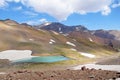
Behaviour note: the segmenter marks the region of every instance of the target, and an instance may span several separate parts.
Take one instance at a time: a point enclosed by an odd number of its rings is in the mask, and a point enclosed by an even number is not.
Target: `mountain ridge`
[[[65,47],[70,48],[70,46],[66,45],[66,41],[67,42],[69,42],[74,43],[74,44],[79,46],[80,44],[85,47],[83,48],[85,49],[79,48],[81,47],[76,47],[76,49],[83,51],[87,51],[91,50],[90,46],[93,46],[93,47],[101,45],[102,46],[107,46],[111,49],[115,47],[116,48],[120,47],[119,46],[118,41],[106,38],[104,38],[97,36],[91,33],[94,33],[83,26],[67,26],[60,23],[51,23],[48,24],[43,26],[43,23],[42,26],[43,27],[37,26],[31,26],[25,23],[26,24],[20,24],[11,20],[7,20],[5,21],[1,21],[1,24],[5,23],[3,24],[6,26],[8,26],[12,28],[14,30],[8,31],[5,28],[3,34],[3,31],[0,33],[3,38],[3,40],[5,43],[4,39],[7,41],[6,44],[10,41],[11,43],[11,41],[17,45],[19,43],[23,45],[27,44],[31,46],[28,47],[27,45],[26,49],[34,49],[32,50],[36,53],[47,53],[51,51],[56,51],[55,46],[61,46]],[[36,46],[37,49],[37,46],[43,46],[41,47],[43,48],[39,48],[44,52],[42,52],[38,50],[33,48],[32,45]],[[47,26],[48,27],[53,27],[51,28],[43,28]],[[25,48],[20,47],[17,49],[23,49]],[[54,46],[49,49],[50,46]],[[9,33],[6,35],[4,33]],[[56,42],[51,42],[54,40]],[[110,45],[111,42],[113,46]],[[14,46],[13,44],[13,48],[15,48]],[[46,47],[46,49],[44,48],[43,47]],[[9,38],[9,39],[6,38],[10,37]],[[61,50],[59,49],[57,49],[57,50]],[[51,25],[53,26],[48,26]],[[54,33],[56,32],[57,34]],[[52,25],[54,24],[54,26]],[[56,26],[57,24],[57,28]],[[3,36],[4,34],[5,36]],[[11,36],[11,40],[10,38]],[[19,36],[19,40],[18,38]],[[10,42],[9,44],[11,44]],[[66,46],[62,46],[64,45]],[[94,46],[92,45],[96,45]],[[71,47],[72,48],[72,45]],[[86,50],[87,49],[89,50]]]
[[[85,36],[90,35],[96,37],[95,39],[94,37],[95,41],[96,42],[105,45],[103,44],[108,45],[110,45],[112,42],[112,44],[115,48],[117,48],[115,47],[120,48],[119,44],[120,46],[120,31],[118,30],[102,30],[104,29],[96,30],[89,30],[85,27],[81,25],[73,26],[69,26],[59,23],[51,23],[48,25],[43,25],[42,23],[42,26],[39,26],[39,29],[41,29],[49,31],[53,31],[66,35],[66,36],[74,32],[82,32],[78,34],[80,34],[82,34],[87,33],[87,34],[83,36],[84,35],[80,35],[83,37],[81,38],[85,38]],[[77,34],[75,35],[74,36],[78,35]],[[87,36],[86,39],[88,38]]]
[[[69,26],[56,22],[52,22],[54,23],[51,23],[47,25],[42,24],[38,26],[35,27],[38,28],[46,30],[51,30],[61,33],[65,33],[63,34],[68,33],[75,30],[77,31],[80,30],[87,30],[87,28],[85,28],[85,27],[81,25],[73,26]],[[46,24],[46,23],[45,22],[45,24]]]
[[[70,29],[70,31],[68,30],[61,30],[66,33],[61,33],[54,30],[46,30],[41,28],[37,28],[33,26],[30,26],[26,24],[20,24],[10,20],[8,21],[0,21],[0,51],[13,50],[28,50],[32,51],[32,56],[50,56],[59,55],[67,57],[71,59],[71,60],[67,62],[73,63],[80,62],[80,63],[87,62],[91,60],[91,58],[87,56],[85,56],[87,54],[94,55],[94,59],[100,58],[112,55],[116,53],[117,53],[119,45],[117,41],[116,43],[116,40],[112,40],[106,39],[93,35],[90,31],[85,28],[80,29],[76,30],[76,28]],[[62,24],[61,28],[65,27]],[[56,28],[59,29],[59,26]],[[53,28],[55,27],[54,25]],[[51,25],[50,23],[49,25]],[[83,55],[84,53],[85,55]],[[9,23],[6,23],[7,22]]]
[[[47,25],[45,25],[43,24],[35,27],[35,28],[39,29],[37,28],[49,31],[51,30],[59,33],[65,34],[69,33],[73,31],[78,31],[89,32],[89,33],[99,37],[104,38],[115,40],[116,40],[120,41],[120,30],[106,30],[102,29],[94,30],[88,30],[85,26],[81,25],[75,25],[77,26],[73,25],[75,26],[69,26],[56,22],[52,22],[54,23],[51,23]]]

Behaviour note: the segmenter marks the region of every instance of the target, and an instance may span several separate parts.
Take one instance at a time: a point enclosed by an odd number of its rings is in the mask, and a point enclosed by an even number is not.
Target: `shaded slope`
[[[60,23],[56,23],[52,22],[54,23],[48,23],[50,24],[47,23],[40,25],[35,28],[40,29],[41,29],[49,31],[54,31],[58,33],[63,34],[65,36],[69,35],[73,36],[74,33],[74,36],[80,37],[82,41],[82,37],[84,42],[84,38],[86,40],[90,40],[96,42],[94,43],[101,44],[106,46],[110,46],[117,50],[119,50],[120,48],[120,34],[119,36],[120,32],[120,31],[114,30],[107,30],[109,31],[105,30],[100,29],[102,30],[97,30],[91,31],[93,30],[88,30],[88,29],[81,25],[74,26],[70,26],[64,25]]]

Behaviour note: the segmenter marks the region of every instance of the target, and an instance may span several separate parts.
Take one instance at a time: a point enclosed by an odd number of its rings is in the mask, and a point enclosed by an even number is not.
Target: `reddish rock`
[[[81,66],[81,70],[84,70],[82,71],[86,70],[86,68],[84,65],[82,68]]]

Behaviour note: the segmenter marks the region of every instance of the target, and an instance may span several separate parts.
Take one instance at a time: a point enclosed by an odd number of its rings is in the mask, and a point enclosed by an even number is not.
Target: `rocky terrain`
[[[91,69],[85,68],[87,67],[82,67],[81,70],[73,70],[69,69],[65,70],[50,70],[54,67],[51,67],[54,66],[57,64],[60,66],[65,65],[71,65],[82,64],[92,62],[94,62],[99,59],[106,58],[106,57],[116,55],[120,48],[120,44],[119,35],[120,31],[116,31],[112,30],[109,31],[105,30],[97,30],[93,31],[88,29],[81,25],[75,26],[67,26],[60,23],[47,23],[39,25],[33,26],[31,26],[25,23],[24,24],[20,24],[12,20],[8,19],[6,20],[0,20],[0,50],[2,54],[1,55],[3,54],[2,51],[11,50],[31,50],[32,52],[32,56],[44,56],[57,55],[61,55],[69,58],[71,59],[67,61],[63,61],[51,64],[52,65],[52,66],[50,66],[50,64],[44,64],[39,63],[35,64],[30,64],[22,65],[24,64],[17,65],[13,65],[9,60],[5,59],[0,59],[0,80],[117,80],[117,78],[120,78],[120,72],[101,70],[102,69],[97,70],[93,68]],[[115,63],[119,66],[120,58],[118,55],[117,58],[111,58],[107,60],[98,60],[101,61],[96,64],[106,64],[111,65]],[[50,67],[52,68],[51,69],[44,71],[40,68],[41,64],[44,69],[46,67],[44,66]],[[8,71],[6,70],[11,69],[13,70]],[[12,66],[14,68],[9,68]],[[22,70],[25,69],[27,70]],[[40,70],[35,70],[38,69]]]
[[[86,52],[91,54],[96,55],[96,58],[106,56],[108,56],[116,52],[117,47],[114,48],[114,44],[115,45],[120,43],[117,43],[113,44],[114,40],[113,41],[113,42],[106,38],[105,39],[101,37],[93,35],[92,32],[83,26],[79,25],[80,26],[66,26],[62,24],[58,23],[48,23],[42,24],[42,28],[41,26],[36,28],[35,26],[31,26],[24,23],[25,24],[20,24],[12,20],[8,19],[4,20],[1,20],[0,23],[0,38],[1,36],[0,45],[0,51],[11,50],[30,50],[32,51],[32,55],[62,55],[67,57],[72,58],[76,60],[83,60],[88,59],[88,58],[82,55],[80,55],[80,52]]]
[[[120,65],[120,55],[116,56],[113,56],[107,59],[104,59],[97,62],[97,64],[104,65]]]
[[[120,72],[115,71],[112,71],[104,70],[100,68],[99,69],[97,68],[98,69],[93,68],[89,68],[85,66],[82,66],[81,69],[77,70],[69,69],[71,68],[67,69],[57,69],[41,70],[43,69],[39,70],[35,69],[36,70],[32,69],[34,70],[26,70],[28,69],[24,70],[22,69],[20,70],[13,70],[4,72],[0,72],[0,79],[3,80],[120,80]],[[112,65],[119,65],[120,63],[117,63],[120,62],[120,61],[119,57],[113,57],[111,58],[109,58],[105,60],[101,60],[103,61],[100,63],[96,63],[99,64],[108,64],[109,66]],[[118,62],[114,62],[114,60],[113,59],[117,60]],[[120,69],[118,70],[120,71]]]
[[[93,69],[89,69],[84,66],[80,69],[82,70],[68,70],[70,69],[65,70],[49,71],[42,71],[44,72],[40,71],[30,71],[26,70],[22,71],[11,72],[11,73],[0,74],[0,79],[3,80],[120,80],[117,78],[120,78],[120,72],[111,71],[107,71],[99,69],[100,70]]]
[[[83,25],[69,26],[61,24],[61,23],[54,22],[52,23],[48,23],[42,24],[38,26],[36,26],[37,29],[41,29],[49,31],[54,31],[65,35],[69,35],[68,36],[73,38],[73,34],[75,37],[78,37],[84,40],[86,40],[90,39],[95,42],[95,43],[104,45],[108,45],[112,43],[113,46],[118,49],[120,46],[119,47],[120,43],[120,31],[116,30],[101,30],[103,29],[99,30],[89,30],[84,26]]]

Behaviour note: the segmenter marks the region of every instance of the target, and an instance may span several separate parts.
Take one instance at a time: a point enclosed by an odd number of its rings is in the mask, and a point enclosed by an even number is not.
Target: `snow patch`
[[[0,72],[0,76],[1,75],[7,74],[4,72]]]
[[[62,29],[60,28],[62,27],[59,27],[59,31],[60,33]]]
[[[60,34],[54,31],[52,31],[55,35],[59,35]]]
[[[118,80],[120,80],[120,78],[115,79]]]
[[[58,32],[62,34],[64,32],[60,31],[62,32]]]
[[[52,24],[50,22],[46,22],[44,25],[46,26]]]
[[[52,44],[56,42],[55,40],[51,39],[50,40],[49,44]]]
[[[120,80],[120,78],[116,78],[115,80]],[[108,80],[112,80],[114,79],[110,79]]]
[[[34,41],[34,39],[29,39],[30,41]]]
[[[93,41],[90,37],[89,39],[88,37],[89,41],[93,42]]]
[[[51,39],[49,40],[52,42],[57,42],[55,40]]]
[[[91,58],[95,58],[95,55],[89,53],[79,52],[80,54],[86,57]]]
[[[63,28],[59,27],[59,33],[61,33],[62,35],[63,31],[62,33],[62,29]]]
[[[34,57],[36,56],[31,56],[32,52],[31,50],[8,50],[0,52],[0,59],[9,59],[11,61],[20,60],[18,59],[29,58]]]
[[[53,42],[49,42],[49,44],[53,44]]]
[[[70,49],[73,51],[78,51],[76,49],[72,48]]]
[[[85,64],[83,65],[79,65],[71,68],[74,70],[78,70],[82,68],[81,67],[85,66],[87,68],[92,69],[92,68],[105,70],[115,71],[119,71],[120,73],[120,65],[103,65],[91,64]]]
[[[63,36],[68,36],[70,34],[63,34]]]
[[[78,27],[76,27],[76,31],[80,31],[80,28]]]
[[[76,45],[70,42],[66,42],[66,44],[76,47]]]

